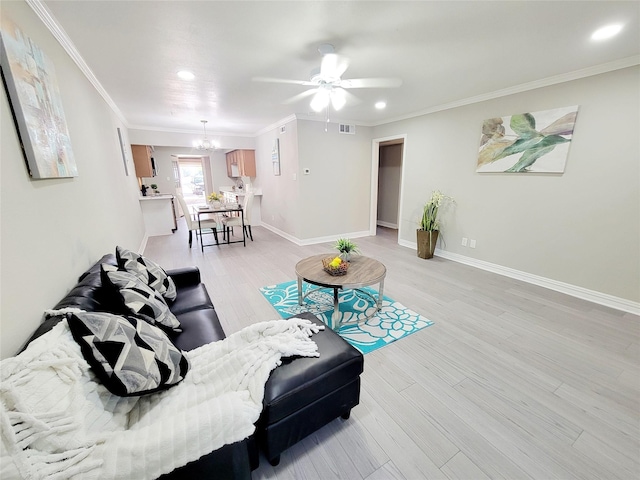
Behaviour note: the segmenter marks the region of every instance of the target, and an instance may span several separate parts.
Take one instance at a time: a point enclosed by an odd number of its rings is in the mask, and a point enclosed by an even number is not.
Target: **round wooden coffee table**
[[[341,276],[333,276],[323,270],[322,260],[332,255],[324,253],[306,258],[298,262],[295,267],[298,286],[298,302],[301,306],[305,297],[318,289],[314,289],[302,295],[303,281],[323,288],[332,288],[334,305],[330,328],[335,330],[339,329],[342,315],[339,309],[339,300],[338,291],[352,289],[356,290],[368,296],[374,301],[376,308],[374,312],[369,318],[380,309],[383,297],[384,279],[386,275],[386,267],[380,262],[372,258],[360,255],[352,256],[347,273]],[[379,283],[377,298],[360,288]]]

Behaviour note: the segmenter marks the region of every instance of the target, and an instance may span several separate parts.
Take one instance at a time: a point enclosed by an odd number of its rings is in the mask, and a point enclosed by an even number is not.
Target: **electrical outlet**
[[[464,237],[462,239],[461,245],[466,247],[468,243],[468,238]]]
[[[471,239],[470,242],[470,247],[472,248],[476,248],[476,241],[475,239]]]

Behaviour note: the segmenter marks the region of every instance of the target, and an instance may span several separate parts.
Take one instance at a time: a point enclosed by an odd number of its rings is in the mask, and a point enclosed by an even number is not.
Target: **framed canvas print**
[[[483,123],[476,171],[482,173],[551,173],[560,174],[564,172],[579,106],[571,106],[557,109],[519,114],[510,116],[487,119]]]
[[[72,149],[60,94],[53,64],[39,47],[7,18],[3,17],[1,26],[0,45],[0,64],[8,95],[30,176],[35,179],[70,177],[79,176]]]

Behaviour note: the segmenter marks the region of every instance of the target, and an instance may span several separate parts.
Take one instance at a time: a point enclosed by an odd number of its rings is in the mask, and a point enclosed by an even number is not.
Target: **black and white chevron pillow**
[[[135,315],[140,316],[152,324],[157,324],[162,328],[177,333],[181,333],[180,323],[171,311],[162,296],[155,290],[147,285],[136,276],[125,271],[117,270],[112,265],[102,264],[101,266],[103,282],[110,284],[118,293],[126,310]]]
[[[135,275],[145,283],[159,292],[165,298],[172,301],[176,299],[177,293],[175,284],[171,278],[161,266],[141,255],[118,246],[116,248],[116,257],[119,268]]]
[[[189,368],[189,363],[180,350],[175,347],[163,331],[141,319],[120,316],[104,312],[81,312],[68,314],[67,320],[74,339],[80,346],[84,357],[100,380],[111,393],[120,396],[132,396],[146,394],[170,388],[183,380]]]

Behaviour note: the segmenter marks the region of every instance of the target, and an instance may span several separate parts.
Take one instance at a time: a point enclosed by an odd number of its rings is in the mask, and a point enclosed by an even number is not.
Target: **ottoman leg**
[[[342,419],[346,420],[350,418],[350,414],[351,410],[348,410],[348,411],[342,414],[341,417]]]
[[[275,467],[276,466],[280,463],[280,455],[277,455],[277,456],[271,459],[269,459],[269,463],[273,466]]]

